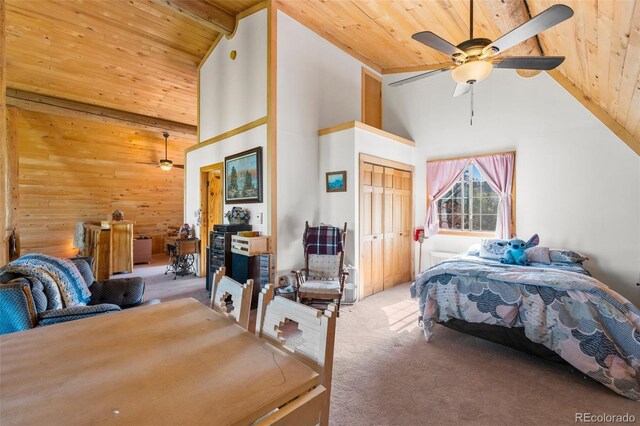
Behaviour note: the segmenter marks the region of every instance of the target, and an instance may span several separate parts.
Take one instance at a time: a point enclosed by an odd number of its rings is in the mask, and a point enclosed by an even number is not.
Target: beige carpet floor
[[[343,305],[337,326],[330,421],[331,425],[452,425],[463,424],[486,425],[542,425],[575,424],[575,413],[608,414],[634,414],[640,424],[640,403],[624,398],[566,366],[557,365],[505,347],[438,326],[431,341],[427,343],[417,324],[418,311],[416,301],[409,298],[409,284],[404,284],[365,299],[350,307]]]
[[[151,264],[142,264],[134,265],[134,271],[130,274],[117,274],[112,277],[117,278],[132,276],[142,276],[145,280],[145,300],[150,300],[156,298],[165,301],[183,298],[192,297],[204,303],[208,306],[210,296],[205,287],[205,277],[185,276],[179,276],[174,280],[172,274],[164,275],[168,259],[168,255],[159,254],[153,255]]]
[[[409,297],[409,283],[366,298],[352,306],[343,305],[337,325],[331,405],[330,424],[343,426],[376,425],[544,425],[575,424],[576,413],[620,415],[627,413],[636,415],[636,424],[640,423],[640,403],[624,398],[566,366],[554,364],[514,350],[438,326],[431,342],[427,343],[417,324],[417,302]],[[150,265],[136,265],[133,275],[144,276],[146,281],[145,299],[158,298],[164,301],[185,297],[193,297],[208,305],[209,296],[204,287],[204,277],[173,277],[163,274],[167,258],[158,254]]]

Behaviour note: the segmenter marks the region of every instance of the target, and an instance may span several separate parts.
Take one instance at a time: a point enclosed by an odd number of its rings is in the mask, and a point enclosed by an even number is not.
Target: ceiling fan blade
[[[443,64],[443,68],[438,69],[430,71],[411,77],[394,82],[390,83],[389,86],[394,87],[400,86],[409,83],[416,81],[438,74],[442,72],[447,71],[455,67],[455,63],[446,63],[448,64]]]
[[[151,165],[158,165],[158,163],[156,162],[136,162],[136,164]]]
[[[557,4],[550,7],[523,24],[504,35],[483,49],[483,52],[488,53],[492,51],[496,53],[503,52],[521,42],[560,23],[574,15],[573,9],[567,6],[562,4]]]
[[[521,69],[534,70],[551,70],[563,63],[565,57],[560,56],[546,56],[542,57],[507,57],[499,58],[495,61],[493,63],[494,68]]]
[[[472,86],[473,85],[462,83],[458,83],[455,88],[453,95],[453,97],[456,97],[461,96],[467,93],[471,90]]]
[[[184,165],[176,164],[174,164],[173,167],[175,168],[184,169]]]
[[[443,39],[434,33],[429,31],[422,31],[424,32],[419,32],[412,35],[413,39],[422,43],[449,56],[454,56],[452,55],[458,54],[466,56],[466,54],[460,49],[454,45],[447,41]]]

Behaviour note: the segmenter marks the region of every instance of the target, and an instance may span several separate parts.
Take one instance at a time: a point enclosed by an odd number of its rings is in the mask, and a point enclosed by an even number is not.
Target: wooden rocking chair
[[[344,249],[346,242],[347,223],[345,221],[344,228],[338,232],[341,239],[340,250],[333,254],[315,254],[310,252],[307,248],[307,237],[312,229],[318,230],[320,227],[311,228],[307,221],[305,224],[305,268],[300,270],[292,271],[296,276],[298,301],[305,304],[315,306],[320,304],[325,306],[334,302],[337,306],[337,313],[339,313],[340,304],[344,290],[345,279],[349,274],[343,269],[344,261]]]

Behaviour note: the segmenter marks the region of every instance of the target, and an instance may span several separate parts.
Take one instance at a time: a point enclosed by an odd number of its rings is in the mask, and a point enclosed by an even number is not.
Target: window
[[[515,234],[515,195],[515,151],[427,161],[427,215],[425,223],[425,236],[431,236],[440,232],[456,235],[486,236],[494,235],[498,238],[506,239]]]
[[[473,162],[471,162],[465,169],[463,173],[454,184],[452,188],[443,195],[437,202],[437,209],[440,229],[445,230],[481,232],[495,232],[497,224],[499,195],[492,189]]]

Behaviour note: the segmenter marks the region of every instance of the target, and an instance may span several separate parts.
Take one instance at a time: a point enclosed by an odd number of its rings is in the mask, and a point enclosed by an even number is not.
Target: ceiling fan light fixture
[[[160,161],[160,168],[165,171],[169,171],[173,168],[173,164],[171,160],[165,159],[161,160]]]
[[[493,65],[490,61],[477,60],[473,61],[469,61],[457,67],[452,70],[452,76],[453,80],[460,84],[474,84],[487,78],[493,69]]]

